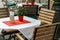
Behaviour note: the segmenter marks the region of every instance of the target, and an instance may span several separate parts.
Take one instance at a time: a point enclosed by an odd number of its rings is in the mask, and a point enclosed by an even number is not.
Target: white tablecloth
[[[6,21],[10,21],[10,18],[9,17],[5,18],[0,18],[0,28],[3,29],[23,29],[34,26],[37,26],[41,24],[41,22],[42,21],[38,20],[28,17],[24,16],[24,20],[26,20],[30,22],[31,23],[23,24],[19,25],[9,26],[6,24],[2,22]],[[13,19],[18,20],[18,16],[14,16],[16,17]],[[19,26],[20,26],[20,27],[19,28]]]
[[[31,38],[35,27],[37,27],[42,23],[40,22],[42,21],[38,20],[28,17],[24,16],[24,19],[30,22],[30,23],[18,25],[13,26],[9,26],[2,22],[7,21],[11,20],[10,19],[9,17],[5,18],[0,18],[0,28],[3,29],[16,29],[20,31],[26,38],[30,39]],[[15,20],[19,18],[17,17],[16,15]]]
[[[33,35],[34,27],[32,27],[28,28],[19,30],[27,39],[31,39],[32,35]]]

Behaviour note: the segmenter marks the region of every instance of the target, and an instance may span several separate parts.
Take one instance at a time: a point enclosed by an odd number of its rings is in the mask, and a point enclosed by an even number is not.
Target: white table
[[[30,23],[18,25],[10,26],[10,27],[4,23],[2,22],[7,21],[11,20],[10,19],[9,17],[5,18],[0,18],[0,28],[3,29],[16,29],[20,31],[25,37],[29,39],[30,38],[31,38],[34,28],[39,26],[41,23],[41,22],[42,21],[38,20],[28,17],[24,16],[24,19],[30,22]],[[15,20],[19,18],[17,17],[16,15]]]
[[[16,6],[19,6],[17,7],[22,6],[24,6],[22,5],[27,3],[25,3],[17,3]],[[40,7],[44,5],[40,3],[39,3],[34,3],[34,4],[39,6]],[[31,5],[31,3],[28,3],[29,4]]]

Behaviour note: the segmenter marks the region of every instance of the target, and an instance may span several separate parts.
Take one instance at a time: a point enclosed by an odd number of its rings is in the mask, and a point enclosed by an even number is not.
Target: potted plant
[[[23,16],[25,12],[25,11],[24,7],[19,7],[18,10],[18,15],[19,21],[23,21]]]

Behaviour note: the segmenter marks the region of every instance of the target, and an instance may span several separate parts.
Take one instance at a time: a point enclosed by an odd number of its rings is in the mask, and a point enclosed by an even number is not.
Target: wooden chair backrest
[[[38,5],[23,5],[23,8],[24,6],[26,13],[27,11],[26,15],[38,15]],[[29,10],[29,8],[30,8],[30,9]]]
[[[54,14],[55,16],[55,11],[46,9],[45,8],[41,8],[39,15],[39,19],[43,22],[48,23],[52,23],[53,22]]]
[[[54,34],[56,30],[57,27],[55,27],[59,24],[60,26],[60,23],[53,23],[55,24],[51,24],[47,25],[49,24],[41,26],[36,28],[35,29],[33,36],[33,40],[52,40],[54,36]]]
[[[0,8],[0,18],[6,17],[10,16],[9,15],[7,8]]]

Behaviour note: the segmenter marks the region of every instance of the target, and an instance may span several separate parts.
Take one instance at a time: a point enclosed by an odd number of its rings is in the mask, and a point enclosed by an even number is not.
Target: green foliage
[[[54,2],[54,6],[60,6],[60,2]]]
[[[60,2],[53,2],[56,4],[60,4]]]
[[[21,16],[25,14],[26,12],[24,8],[25,7],[19,7],[18,10],[18,16]]]

